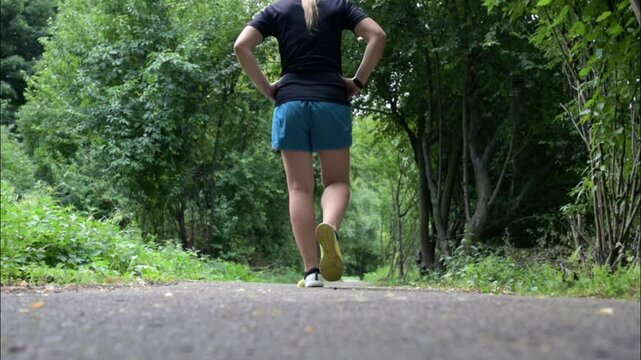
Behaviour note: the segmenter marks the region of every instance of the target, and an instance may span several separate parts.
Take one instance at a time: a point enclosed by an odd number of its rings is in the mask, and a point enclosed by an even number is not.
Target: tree
[[[532,199],[535,193],[552,174],[549,168],[563,164],[559,159],[572,152],[573,144],[562,142],[567,130],[541,124],[555,115],[548,110],[560,92],[560,79],[543,67],[543,57],[522,37],[516,36],[500,23],[499,16],[489,15],[481,5],[463,1],[441,2],[423,1],[415,3],[391,4],[383,2],[374,4],[370,10],[374,18],[381,21],[390,39],[382,64],[375,74],[367,96],[361,98],[360,109],[378,114],[382,128],[404,133],[412,149],[417,170],[420,214],[419,227],[424,266],[434,268],[440,255],[450,255],[465,236],[470,241],[487,241],[498,232],[502,231],[542,198]]]
[[[577,200],[564,208],[570,217],[576,246],[592,246],[595,261],[599,264],[607,264],[613,269],[627,259],[626,252],[634,251],[632,243],[636,242],[636,257],[641,236],[641,225],[638,219],[641,203],[641,147],[639,143],[641,124],[639,117],[641,105],[638,76],[641,71],[641,29],[638,14],[638,1],[588,1],[578,2],[540,0],[536,5],[524,2],[485,1],[490,9],[498,6],[506,16],[513,20],[531,19],[536,25],[536,32],[530,35],[531,41],[544,51],[552,67],[561,67],[572,99],[563,103],[560,117],[572,123],[584,144],[588,162],[584,177],[573,192]],[[591,216],[592,222],[583,221]],[[592,231],[587,225],[595,226]]]
[[[353,242],[359,243],[360,250],[348,245],[346,253],[368,253],[375,249],[374,254],[379,254],[380,260],[370,255],[370,260],[377,260],[389,266],[391,276],[397,269],[400,279],[407,273],[407,263],[416,253],[418,246],[418,236],[416,170],[413,164],[412,154],[406,139],[401,136],[392,137],[376,131],[376,123],[370,116],[358,118],[354,126],[354,134],[355,142],[352,148],[353,196],[344,228],[350,229],[360,224],[359,230],[346,240],[347,245]],[[376,270],[374,261],[370,261],[369,268],[359,273]]]
[[[95,208],[100,217],[118,211],[133,214],[128,221],[137,221],[146,235],[163,239],[177,238],[185,248],[197,249],[207,254],[245,261],[278,256],[289,241],[285,202],[281,204],[284,182],[278,158],[270,154],[268,138],[269,106],[243,77],[232,51],[233,41],[255,8],[236,1],[199,2],[115,1],[89,3],[75,0],[62,3],[52,38],[45,43],[46,53],[30,83],[29,101],[20,112],[19,127],[41,167],[40,174],[60,189],[65,200],[82,208]]]
[[[5,0],[0,5],[0,71],[1,75],[0,84],[0,116],[2,125],[13,125],[15,121],[15,112],[17,108],[25,103],[24,90],[26,85],[25,77],[31,75],[34,62],[39,58],[43,50],[37,39],[48,35],[48,27],[55,14],[55,0],[37,0],[33,1],[17,0]]]

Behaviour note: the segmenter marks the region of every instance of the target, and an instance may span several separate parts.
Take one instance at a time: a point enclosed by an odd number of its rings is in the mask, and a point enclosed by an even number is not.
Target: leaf
[[[599,309],[598,314],[601,315],[612,316],[614,312],[612,308],[606,307]]]
[[[541,0],[535,5],[538,7],[542,7],[547,6],[551,4],[552,0]]]
[[[603,13],[596,19],[596,22],[601,22],[611,16],[611,12],[609,11],[607,11]]]
[[[618,22],[614,22],[606,32],[612,36],[616,36],[622,32],[623,32],[624,29],[623,28]]]
[[[580,70],[579,75],[581,78],[585,78],[590,72],[591,70],[591,66],[587,66]]]
[[[553,26],[557,26],[564,22],[565,18],[566,19],[570,9],[568,5],[565,5],[561,10],[558,15],[555,19],[553,23]]]
[[[483,5],[488,8],[488,13],[490,13],[493,9],[493,8],[499,4],[499,0],[484,0]]]
[[[582,22],[578,21],[574,23],[570,31],[573,36],[577,36],[584,35],[586,32],[586,28],[584,24]]]
[[[44,301],[40,300],[35,302],[34,302],[29,306],[33,309],[41,309],[44,305]]]

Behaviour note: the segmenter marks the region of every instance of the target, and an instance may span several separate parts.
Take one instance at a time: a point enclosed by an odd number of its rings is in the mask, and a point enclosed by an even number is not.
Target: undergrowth
[[[164,282],[180,280],[294,282],[298,275],[291,269],[275,269],[254,271],[247,265],[199,257],[197,253],[183,250],[175,241],[160,245],[153,241],[144,241],[140,232],[134,226],[123,230],[119,227],[117,218],[97,220],[70,207],[61,207],[46,189],[38,189],[19,195],[8,182],[2,181],[1,216],[2,221],[0,255],[1,259],[0,278],[2,285],[29,284],[41,285],[48,283],[66,284],[123,283],[139,280],[154,282]]]
[[[530,261],[519,255],[517,250],[511,248],[511,251],[496,251],[492,254],[485,251],[474,251],[470,254],[457,253],[444,261],[445,270],[433,271],[421,275],[417,270],[412,270],[402,278],[391,276],[389,267],[382,267],[375,272],[364,275],[365,281],[389,285],[409,285],[456,289],[484,293],[547,296],[567,296],[613,298],[640,300],[640,267],[638,263],[625,267],[620,267],[614,271],[610,271],[609,267],[586,264],[579,264],[574,255],[568,258],[564,267],[553,261],[530,255]]]

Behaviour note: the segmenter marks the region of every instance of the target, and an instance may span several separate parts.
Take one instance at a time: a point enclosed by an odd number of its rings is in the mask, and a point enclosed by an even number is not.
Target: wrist
[[[351,79],[357,87],[362,90],[365,86],[366,85],[362,82],[356,77],[355,77]]]

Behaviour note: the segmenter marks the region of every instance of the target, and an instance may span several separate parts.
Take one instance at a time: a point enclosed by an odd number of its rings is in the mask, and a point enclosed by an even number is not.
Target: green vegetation
[[[608,266],[582,267],[578,263],[570,264],[570,269],[543,259],[530,260],[531,253],[522,253],[510,256],[502,255],[488,255],[478,256],[474,259],[457,257],[452,259],[445,272],[436,272],[421,276],[417,271],[411,271],[404,279],[390,278],[390,267],[383,267],[365,275],[363,280],[384,285],[409,285],[422,287],[453,288],[464,291],[499,294],[510,294],[548,296],[567,296],[617,298],[639,301],[641,296],[641,270],[639,265],[622,268],[611,271]]]
[[[16,191],[20,193],[27,191],[35,187],[36,183],[36,166],[26,153],[14,135],[4,126],[0,126],[0,142],[1,146],[0,161],[0,169],[2,176],[2,180],[13,185]]]
[[[340,233],[347,275],[389,283],[407,283],[497,293],[594,296],[639,299],[639,252],[641,241],[641,85],[637,79],[641,69],[641,19],[636,1],[486,0],[482,2],[422,0],[403,2],[353,0],[382,25],[390,38],[383,58],[362,96],[352,99],[355,115],[352,155],[352,202]],[[235,38],[252,16],[269,2],[117,0],[109,1],[53,0],[10,0],[2,2],[2,43],[0,48],[2,137],[1,171],[2,183],[2,283],[75,283],[192,280],[297,281],[301,262],[289,225],[286,186],[280,158],[270,150],[271,106],[242,73],[231,48]],[[272,38],[256,49],[270,81],[280,76],[277,43]],[[345,76],[355,73],[365,44],[346,32],[343,44]]]
[[[26,101],[24,92],[26,87],[26,77],[33,74],[33,66],[43,50],[42,46],[38,40],[39,38],[47,35],[49,23],[55,17],[55,2],[50,0],[3,0],[0,5],[0,11],[2,18],[0,26],[0,71],[2,75],[0,82],[0,125],[13,126],[15,122],[15,113]]]
[[[2,181],[2,203],[1,282],[5,285],[17,284],[23,281],[34,284],[56,283],[60,284],[75,283],[119,283],[140,279],[147,281],[202,280],[219,281],[235,280],[252,281],[277,281],[294,282],[298,274],[292,271],[254,272],[246,265],[236,264],[222,260],[200,259],[195,252],[182,250],[179,245],[171,242],[160,245],[150,241],[143,241],[139,230],[134,228],[120,229],[118,217],[101,220],[96,220],[69,207],[60,207],[46,189],[40,190],[18,196],[10,184]]]
[[[26,283],[40,285],[48,283],[67,284],[123,283],[138,280],[150,282],[163,282],[179,280],[241,281],[262,281],[295,283],[301,275],[296,271],[285,268],[253,270],[246,264],[239,264],[219,259],[204,258],[192,250],[183,250],[178,243],[171,241],[158,242],[153,239],[143,239],[139,228],[132,224],[123,227],[123,216],[117,213],[108,218],[97,219],[93,214],[76,210],[71,205],[61,206],[53,189],[37,182],[35,176],[35,166],[12,134],[2,125],[1,160],[0,167],[2,173],[0,215],[2,222],[0,246],[0,283],[7,285]]]

